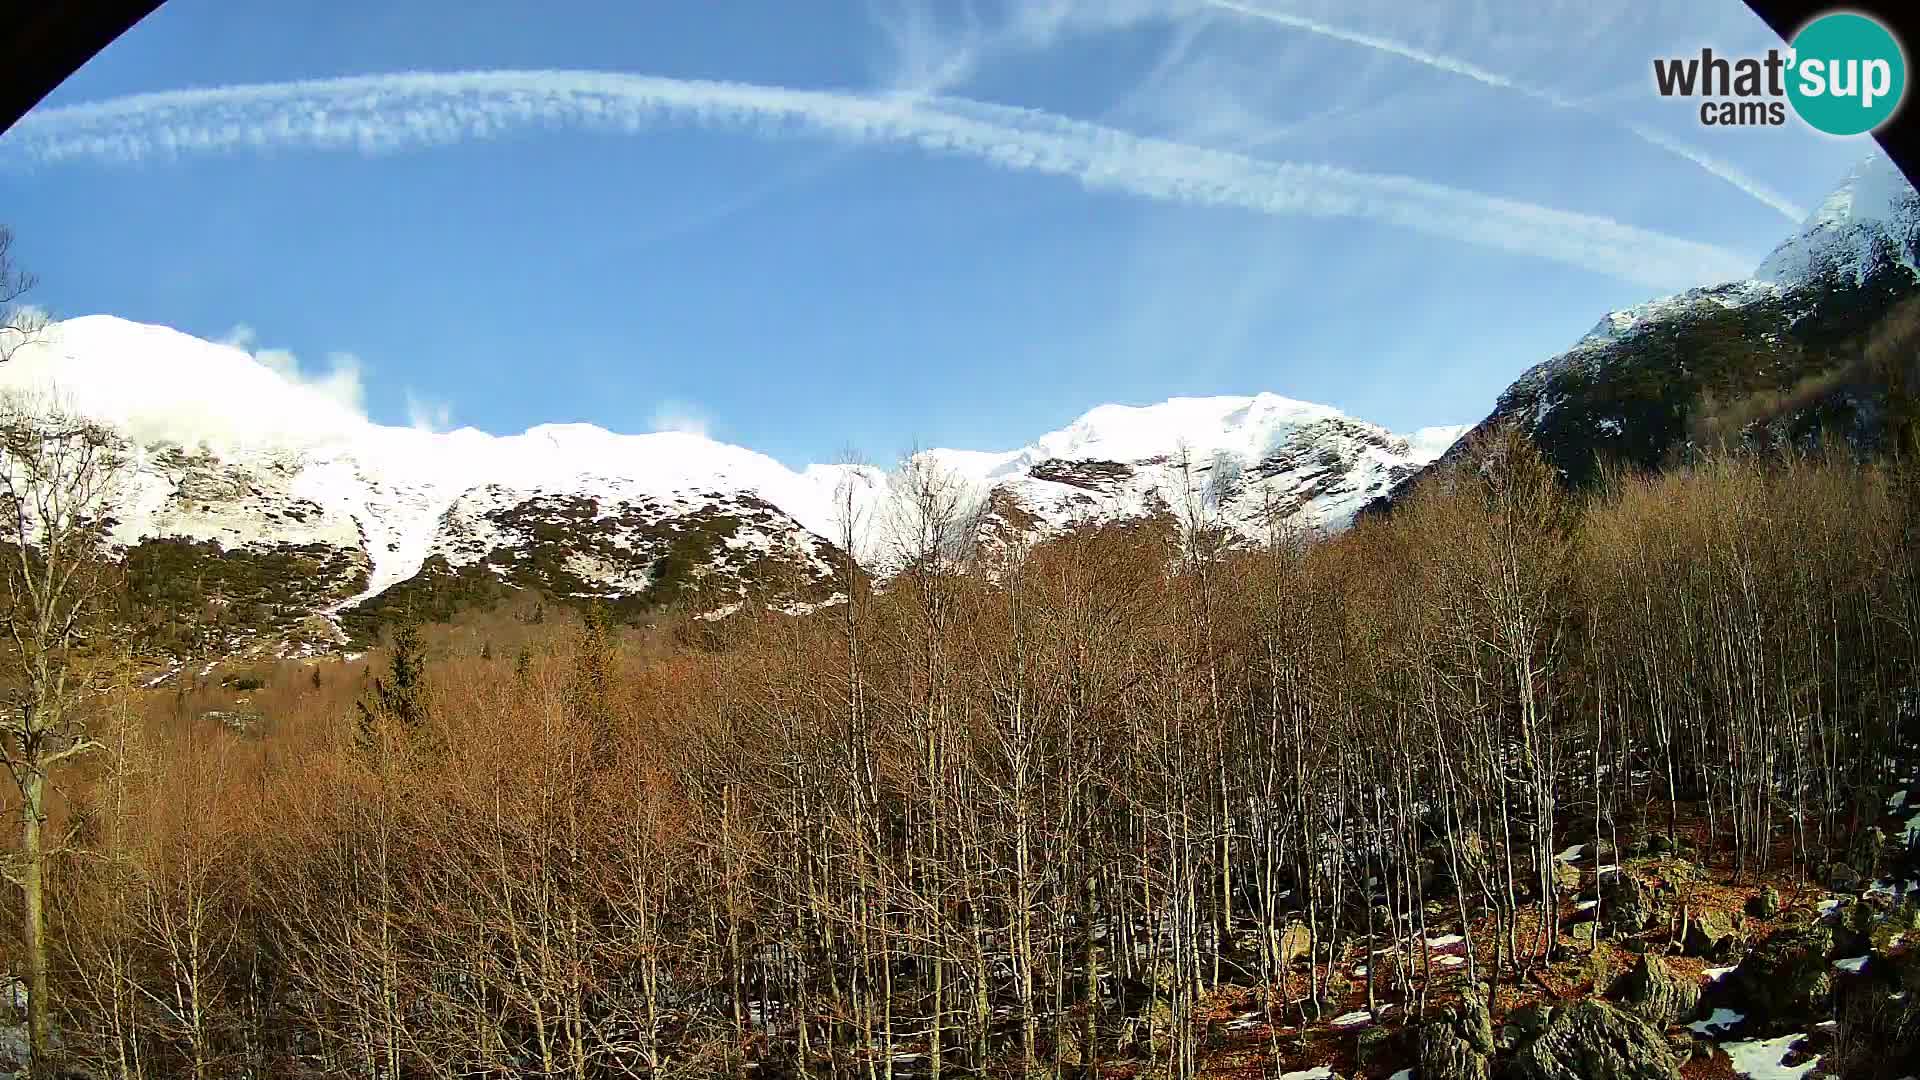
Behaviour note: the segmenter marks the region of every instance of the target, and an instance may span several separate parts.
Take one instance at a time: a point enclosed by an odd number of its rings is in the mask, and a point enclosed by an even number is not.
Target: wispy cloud
[[[1544,87],[1531,85],[1461,58],[1436,52],[1393,39],[1343,28],[1317,19],[1238,0],[1204,0],[1211,7],[1388,54],[1513,93],[1553,107],[1576,111],[1620,123],[1579,101]],[[1687,160],[1797,223],[1806,217],[1806,209],[1732,165],[1646,125],[1622,122],[1621,127],[1654,147]]]
[[[452,409],[450,404],[444,401],[426,398],[409,389],[405,393],[405,407],[408,426],[415,430],[430,433],[444,432],[452,428]]]
[[[489,71],[434,74],[395,74],[151,93],[33,112],[0,140],[0,169],[83,161],[130,164],[191,154],[299,149],[385,153],[562,126],[618,134],[640,133],[668,119],[765,138],[822,137],[855,144],[902,143],[1011,170],[1075,180],[1087,188],[1173,203],[1284,216],[1363,219],[1474,245],[1564,263],[1665,290],[1748,274],[1752,260],[1724,249],[1598,217],[1449,187],[1406,176],[1361,172],[1326,164],[1270,161],[1132,133],[1039,111],[944,97],[918,99],[585,71]]]
[[[650,430],[656,432],[677,432],[708,437],[711,427],[711,420],[704,410],[687,402],[676,400],[666,400],[657,405],[649,420]]]
[[[346,352],[328,353],[325,370],[313,371],[306,369],[292,351],[279,348],[258,348],[258,336],[254,328],[246,324],[238,324],[220,339],[220,343],[240,349],[288,382],[307,390],[315,392],[362,417],[366,417],[364,367],[357,356]]]
[[[983,51],[992,46],[970,5],[959,9],[965,20],[957,27],[942,24],[939,8],[927,0],[869,0],[874,22],[888,46],[880,82],[889,92],[916,96],[943,92],[965,82],[977,70]]]

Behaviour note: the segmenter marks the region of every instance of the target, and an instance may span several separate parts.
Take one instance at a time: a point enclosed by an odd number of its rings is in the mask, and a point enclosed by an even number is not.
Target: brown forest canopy
[[[1891,854],[1868,841],[1914,724],[1908,697],[1920,651],[1916,478],[1907,467],[1815,459],[1703,461],[1660,478],[1616,477],[1584,503],[1567,494],[1525,439],[1506,431],[1483,443],[1462,479],[1332,540],[1232,550],[1212,542],[1205,520],[1074,535],[962,572],[933,557],[883,590],[814,617],[738,619],[697,647],[635,648],[604,620],[545,624],[525,652],[464,647],[424,664],[411,638],[383,665],[379,692],[343,670],[269,676],[250,724],[204,719],[183,694],[122,687],[97,699],[100,754],[69,794],[54,979],[67,1052],[97,1067],[207,1076],[240,1067],[382,1076],[714,1074],[756,1058],[826,1076],[828,1057],[876,1076],[909,1051],[916,1069],[1148,1056],[1184,1075],[1209,1052],[1191,1024],[1215,987],[1242,985],[1282,1017],[1398,1002],[1405,1017],[1476,979],[1506,1002],[1538,971],[1598,944],[1571,920],[1555,853],[1576,842],[1617,859],[1682,838],[1741,882],[1781,870],[1891,872]],[[1448,967],[1426,941],[1464,930],[1472,961]],[[1378,948],[1358,983],[1351,961]]]

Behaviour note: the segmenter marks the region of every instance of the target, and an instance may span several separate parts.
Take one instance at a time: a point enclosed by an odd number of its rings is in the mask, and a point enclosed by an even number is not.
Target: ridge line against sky
[[[1090,190],[1116,191],[1163,202],[1290,216],[1359,218],[1511,253],[1543,258],[1666,291],[1750,276],[1754,257],[1603,218],[1441,185],[1402,175],[1367,173],[1324,164],[1273,161],[1127,132],[1042,111],[945,96],[879,95],[596,71],[498,70],[370,75],[145,93],[34,111],[0,139],[0,170],[81,161],[124,166],[186,154],[291,149],[385,153],[503,136],[535,128],[572,127],[613,134],[639,134],[669,117],[691,120],[697,127],[777,139],[807,133],[857,144],[907,143],[931,153],[971,158],[999,168],[1074,179]]]
[[[1646,125],[1616,121],[1599,111],[1547,88],[1533,86],[1461,58],[1437,53],[1388,38],[1349,30],[1305,16],[1277,11],[1240,0],[1202,0],[1207,6],[1388,54],[1498,88],[1556,108],[1572,110],[1613,123],[1651,145],[1685,159],[1773,209],[1796,224],[1805,220],[1808,210],[1730,164]]]

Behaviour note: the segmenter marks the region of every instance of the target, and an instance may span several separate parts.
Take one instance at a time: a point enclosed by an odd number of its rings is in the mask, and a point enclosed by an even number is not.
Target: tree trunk
[[[24,914],[23,936],[27,962],[28,1024],[31,1075],[37,1080],[46,1080],[53,1075],[53,1054],[48,981],[48,948],[46,939],[45,886],[47,855],[43,845],[45,777],[29,764],[22,780],[23,849],[24,863],[21,878]]]

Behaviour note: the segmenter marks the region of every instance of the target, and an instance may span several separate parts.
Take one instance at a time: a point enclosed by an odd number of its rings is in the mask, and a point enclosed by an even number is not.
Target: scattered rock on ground
[[[1436,1019],[1421,1027],[1419,1037],[1419,1076],[1426,1080],[1487,1080],[1490,1074],[1490,1055],[1494,1049],[1494,1035],[1490,1016],[1484,1000],[1477,991],[1469,989],[1460,1002],[1442,1009]]]
[[[1826,1018],[1833,983],[1833,971],[1829,962],[1835,942],[1833,929],[1822,924],[1784,929],[1760,941],[1738,966],[1718,983],[1719,991],[1750,1019],[1785,1026]]]
[[[1553,864],[1553,871],[1555,886],[1562,893],[1570,895],[1578,893],[1581,885],[1581,873],[1577,867],[1568,862],[1556,860]]]
[[[1556,1010],[1546,1030],[1515,1056],[1512,1073],[1519,1080],[1678,1080],[1678,1062],[1661,1031],[1632,1013],[1599,1000],[1587,1000]]]
[[[1846,1076],[1901,1076],[1913,1072],[1886,1071],[1896,1064],[1920,1060],[1920,953],[1908,952],[1897,956],[1874,954],[1861,975],[1841,979],[1835,993],[1835,1014],[1838,1021],[1835,1042],[1840,1060],[1832,1062]]]
[[[1683,940],[1683,950],[1686,955],[1714,959],[1723,959],[1730,955],[1739,944],[1740,933],[1732,915],[1724,911],[1708,910],[1695,913],[1689,917]]]
[[[1624,1006],[1658,1027],[1665,1027],[1689,1019],[1697,1009],[1700,998],[1700,988],[1694,980],[1677,975],[1657,956],[1642,954],[1632,971],[1620,977],[1613,988],[1612,995]]]
[[[1683,1063],[1692,1057],[1707,1058],[1712,1056],[1714,1043],[1710,1040],[1705,1039],[1687,1030],[1676,1030],[1666,1033],[1668,1047],[1676,1059]]]
[[[1393,1038],[1392,1030],[1383,1026],[1375,1025],[1362,1030],[1356,1037],[1355,1059],[1358,1064],[1365,1065],[1376,1063],[1391,1053]]]
[[[1513,1010],[1507,1017],[1509,1024],[1517,1028],[1528,1041],[1540,1034],[1550,1025],[1554,1012],[1554,1007],[1542,1002],[1529,1002]]]
[[[1631,875],[1619,871],[1607,877],[1601,886],[1601,908],[1604,925],[1614,934],[1628,934],[1640,932],[1653,921],[1657,912],[1656,904],[1650,888]]]
[[[1864,890],[1867,883],[1865,877],[1851,865],[1843,862],[1835,862],[1828,867],[1825,878],[1827,887],[1838,893],[1857,894]]]
[[[1767,885],[1759,893],[1749,899],[1746,905],[1747,914],[1764,919],[1772,919],[1779,915],[1782,904],[1779,891],[1771,885]]]

